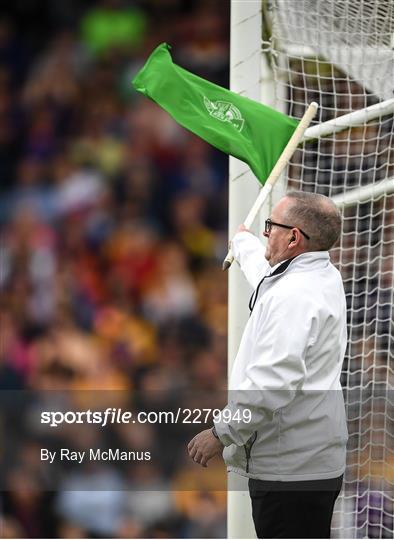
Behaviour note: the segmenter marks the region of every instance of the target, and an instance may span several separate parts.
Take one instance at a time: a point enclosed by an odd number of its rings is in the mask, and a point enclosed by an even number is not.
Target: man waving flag
[[[259,181],[264,184],[278,159],[297,127],[298,122],[285,115],[255,101],[237,94],[201,78],[173,63],[169,50],[170,46],[164,43],[155,49],[132,82],[135,89],[150,98],[165,110],[180,124],[220,150],[247,163]]]

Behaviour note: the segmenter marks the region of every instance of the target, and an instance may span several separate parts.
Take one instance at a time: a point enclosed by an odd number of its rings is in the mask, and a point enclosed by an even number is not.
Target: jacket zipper
[[[247,441],[244,446],[244,449],[246,457],[246,473],[250,472],[249,471],[249,465],[251,454],[252,447],[255,442],[257,438],[257,431],[254,431],[252,435]]]

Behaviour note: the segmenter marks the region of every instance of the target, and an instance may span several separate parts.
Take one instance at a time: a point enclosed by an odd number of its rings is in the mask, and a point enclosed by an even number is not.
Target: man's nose
[[[271,234],[265,231],[262,232],[264,233],[262,233],[264,237],[269,238],[270,235]]]

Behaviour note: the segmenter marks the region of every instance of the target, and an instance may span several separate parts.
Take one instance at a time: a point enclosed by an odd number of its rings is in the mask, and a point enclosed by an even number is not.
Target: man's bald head
[[[286,211],[286,218],[287,222],[303,229],[310,237],[307,248],[308,251],[327,251],[332,248],[340,236],[341,228],[341,216],[335,204],[327,197],[323,195],[298,191],[291,191],[284,197],[291,202]]]

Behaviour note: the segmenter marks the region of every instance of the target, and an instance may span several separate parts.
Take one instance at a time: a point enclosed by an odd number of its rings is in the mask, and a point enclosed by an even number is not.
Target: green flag
[[[136,89],[154,101],[169,113],[177,122],[220,150],[247,163],[261,183],[265,182],[271,171],[297,126],[298,122],[268,107],[209,82],[193,74],[173,63],[169,50],[170,46],[164,42],[154,50],[143,67],[131,82]]]

